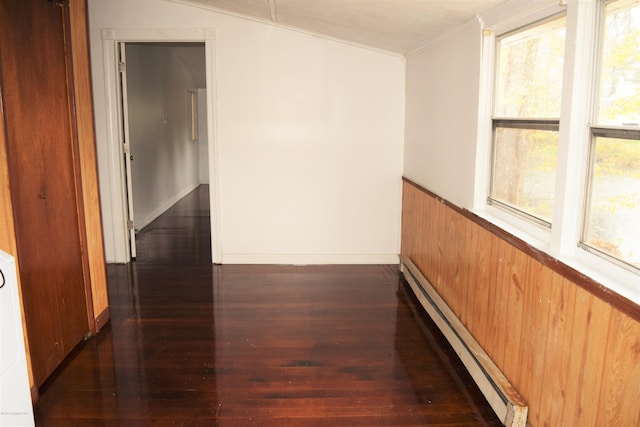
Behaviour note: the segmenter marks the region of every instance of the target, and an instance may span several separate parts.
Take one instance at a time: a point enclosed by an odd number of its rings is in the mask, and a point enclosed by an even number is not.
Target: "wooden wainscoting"
[[[529,423],[533,426],[640,426],[640,307],[610,291],[556,260],[530,247],[469,212],[456,207],[405,178],[403,187],[402,255],[409,257],[426,277],[499,368],[527,401],[529,406]]]

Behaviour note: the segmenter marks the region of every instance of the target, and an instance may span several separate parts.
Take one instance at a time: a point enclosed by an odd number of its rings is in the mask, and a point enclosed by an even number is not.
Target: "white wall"
[[[402,58],[257,22],[158,0],[89,0],[89,10],[97,138],[107,258],[109,262],[125,262],[125,237],[121,230],[121,200],[113,178],[118,172],[109,164],[108,141],[109,92],[104,82],[101,29],[135,29],[216,28],[216,94],[214,107],[216,120],[217,186],[219,206],[220,248],[223,262],[312,263],[396,262],[399,249],[404,113],[404,62]]]
[[[461,207],[472,208],[473,204],[478,112],[479,83],[481,52],[481,26],[475,19],[442,39],[418,51],[407,56],[405,148],[404,159],[404,175],[408,178]]]
[[[127,71],[129,131],[132,160],[132,167],[135,229],[143,228],[196,187],[199,183],[199,143],[190,140],[190,99],[187,91],[194,88],[196,84],[184,66],[173,53],[177,49],[199,49],[204,58],[204,47],[172,47],[162,44],[127,44]]]

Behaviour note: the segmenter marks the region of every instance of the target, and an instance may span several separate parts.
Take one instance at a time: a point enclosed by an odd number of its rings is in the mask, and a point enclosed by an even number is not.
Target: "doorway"
[[[205,43],[163,42],[120,42],[118,48],[122,109],[124,156],[123,160],[126,182],[129,241],[131,257],[137,256],[136,237],[139,231],[148,226],[164,212],[200,185],[209,184],[208,162],[199,160],[208,158],[207,121],[198,119],[207,117],[206,104]]]
[[[110,196],[103,209],[110,218],[110,223],[104,232],[110,239],[114,249],[113,262],[129,262],[132,258],[129,242],[132,235],[128,227],[127,200],[129,193],[135,198],[135,192],[127,186],[125,162],[126,158],[123,154],[127,149],[124,143],[124,137],[120,79],[119,52],[122,43],[126,45],[155,43],[168,44],[176,43],[185,45],[196,43],[204,46],[204,60],[205,64],[204,77],[206,89],[200,88],[197,92],[198,103],[204,102],[206,109],[205,117],[198,115],[198,123],[206,125],[204,135],[199,133],[199,139],[206,135],[206,163],[208,167],[212,262],[221,263],[219,213],[219,202],[216,167],[218,161],[215,122],[215,32],[210,29],[166,30],[136,29],[132,30],[110,29],[102,32],[104,69],[108,100],[108,161],[112,171],[108,184]],[[133,167],[129,169],[135,170],[135,163],[142,160],[133,153]],[[165,114],[160,114],[160,126],[164,126]],[[140,228],[134,216],[133,229]],[[167,113],[166,118],[168,123],[171,118]],[[187,97],[186,90],[183,99]]]

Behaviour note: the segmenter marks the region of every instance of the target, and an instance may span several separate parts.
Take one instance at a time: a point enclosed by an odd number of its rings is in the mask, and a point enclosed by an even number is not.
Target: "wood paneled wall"
[[[10,254],[16,258],[16,268],[19,269],[17,257],[17,245],[14,220],[8,169],[8,162],[6,146],[4,111],[0,108],[0,250]],[[27,366],[30,386],[33,386],[34,382],[32,371],[28,338],[28,331],[24,330],[25,351],[27,358]],[[22,323],[25,324],[24,309],[22,303],[22,293],[20,285],[19,273],[17,276],[18,284],[18,288],[21,310]],[[35,400],[38,396],[37,390],[32,388],[32,398]]]
[[[91,291],[96,330],[100,330],[109,319],[105,256],[103,243],[102,224],[99,193],[95,136],[88,36],[86,0],[71,0],[69,4],[75,98],[75,107],[77,126],[81,176],[88,257],[88,272],[91,279]]]
[[[414,262],[506,376],[529,403],[529,423],[533,426],[640,426],[640,307],[615,295],[566,266],[499,230],[473,214],[454,206],[408,180],[403,182],[402,253]]]
[[[108,321],[109,315],[102,228],[101,224],[94,128],[87,27],[86,0],[69,0],[72,46],[75,95],[74,103],[77,121],[82,186],[86,236],[88,251],[87,255],[91,280],[91,292],[95,317],[95,324],[98,330]],[[10,185],[9,167],[6,149],[6,136],[4,122],[4,111],[0,111],[0,249],[16,257],[16,266],[20,268],[17,255],[17,245]],[[30,383],[34,400],[37,399],[38,392],[34,385],[28,341],[27,338],[29,331],[25,330],[25,342]],[[23,309],[23,325],[25,324]],[[18,281],[20,276],[18,270]]]

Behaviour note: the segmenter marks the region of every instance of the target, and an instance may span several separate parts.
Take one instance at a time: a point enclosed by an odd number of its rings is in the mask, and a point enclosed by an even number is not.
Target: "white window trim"
[[[590,134],[589,126],[595,92],[594,61],[598,34],[595,30],[602,4],[600,0],[568,0],[565,7],[556,0],[536,2],[507,2],[480,18],[483,30],[478,127],[478,140],[476,156],[476,185],[474,191],[474,213],[512,234],[533,247],[546,253],[635,303],[640,305],[640,275],[592,253],[578,246],[581,234]],[[487,203],[489,191],[492,156],[492,122],[494,85],[496,37],[566,10],[567,20],[566,41],[561,112],[556,188],[551,231]]]

